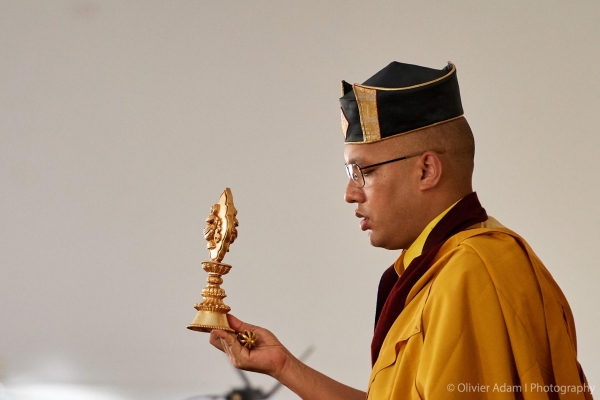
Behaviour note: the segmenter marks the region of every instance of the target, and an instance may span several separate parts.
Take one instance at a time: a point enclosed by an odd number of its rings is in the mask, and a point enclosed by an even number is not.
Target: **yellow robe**
[[[412,289],[407,298],[405,307],[387,334],[369,380],[368,400],[402,399],[593,399],[586,381],[581,382],[578,371],[580,367],[576,360],[576,341],[574,321],[567,301],[548,271],[522,238],[492,219],[453,236],[441,247],[431,267]],[[404,252],[396,264],[397,269],[403,265]]]

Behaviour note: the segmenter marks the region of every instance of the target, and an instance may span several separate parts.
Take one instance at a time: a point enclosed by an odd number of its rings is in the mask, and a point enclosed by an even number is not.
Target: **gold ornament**
[[[237,334],[237,339],[240,343],[243,346],[250,350],[256,345],[257,339],[257,338],[254,332],[248,330],[244,330],[244,331]]]
[[[220,287],[223,282],[221,276],[227,274],[232,266],[221,263],[230,246],[237,237],[237,231],[238,221],[236,217],[237,211],[234,206],[231,190],[227,187],[220,197],[219,203],[212,206],[209,215],[206,220],[207,224],[203,231],[207,244],[211,261],[202,262],[203,269],[208,273],[207,285],[202,291],[203,301],[194,305],[198,312],[191,324],[187,326],[188,329],[203,332],[209,332],[213,329],[219,329],[231,332],[235,331],[229,326],[226,314],[232,309],[223,303],[223,299],[226,295],[225,290]]]

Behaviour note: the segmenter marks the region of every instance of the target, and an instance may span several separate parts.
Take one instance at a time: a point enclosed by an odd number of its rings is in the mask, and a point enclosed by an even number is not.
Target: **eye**
[[[369,169],[365,171],[366,170],[362,170],[364,178],[365,177],[366,177],[372,174],[376,169],[377,168],[369,168]]]

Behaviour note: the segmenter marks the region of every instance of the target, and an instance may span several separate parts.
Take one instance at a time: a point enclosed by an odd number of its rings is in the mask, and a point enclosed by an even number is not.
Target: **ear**
[[[419,166],[421,169],[421,176],[419,184],[419,190],[424,191],[435,188],[439,184],[442,173],[442,163],[438,153],[431,151],[427,151],[419,159]]]

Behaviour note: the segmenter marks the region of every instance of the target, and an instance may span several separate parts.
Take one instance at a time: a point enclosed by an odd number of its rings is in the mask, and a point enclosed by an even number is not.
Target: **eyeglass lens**
[[[365,183],[364,178],[362,172],[360,168],[357,164],[347,164],[346,167],[346,171],[349,178],[352,179],[357,187],[363,187]]]

